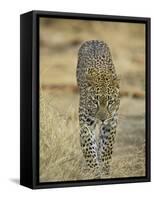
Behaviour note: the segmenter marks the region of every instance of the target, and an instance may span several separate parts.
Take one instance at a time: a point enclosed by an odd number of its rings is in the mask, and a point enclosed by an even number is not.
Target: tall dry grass
[[[71,106],[69,94],[60,94],[53,96],[46,94],[42,94],[41,98],[40,109],[40,177],[40,181],[59,181],[91,179],[95,178],[94,174],[88,171],[87,171],[83,155],[80,147],[79,138],[79,133],[78,108],[78,95]],[[145,174],[144,131],[144,117],[142,112],[137,115],[130,114],[126,116],[119,116],[119,124],[117,133],[116,142],[114,146],[114,150],[113,157],[111,165],[111,172],[110,176],[102,176],[102,178],[128,177],[137,176],[144,176]],[[142,101],[136,100],[136,109],[142,108]],[[121,109],[122,111],[128,102],[127,98],[122,100],[122,107]],[[59,95],[62,97],[63,96],[63,106],[61,102],[59,109],[57,107],[58,103],[60,103]],[[134,102],[130,98],[129,102]]]

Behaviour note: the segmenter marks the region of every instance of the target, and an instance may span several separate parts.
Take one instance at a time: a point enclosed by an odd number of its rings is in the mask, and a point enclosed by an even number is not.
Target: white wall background
[[[141,183],[133,184],[113,185],[86,187],[82,187],[58,189],[49,189],[33,191],[23,187],[18,184],[19,178],[19,57],[20,53],[19,48],[19,14],[32,10],[44,10],[72,12],[91,13],[118,15],[138,16],[151,17],[152,19],[152,37],[154,33],[153,26],[154,11],[153,13],[154,6],[152,4],[153,0],[140,1],[138,0],[129,0],[125,1],[121,0],[95,0],[90,2],[90,0],[85,1],[81,0],[71,1],[73,0],[45,0],[41,1],[27,0],[23,1],[19,0],[14,0],[12,1],[7,0],[1,1],[0,10],[0,199],[24,199],[54,199],[89,199],[89,200],[97,198],[104,200],[105,198],[109,199],[119,199],[117,200],[126,199],[152,199],[152,193],[154,189],[154,183]],[[152,146],[152,157],[154,156],[154,149]],[[152,93],[152,103],[154,100],[154,96]],[[152,68],[152,75],[154,75],[154,71]],[[152,84],[154,84],[154,80],[152,77]],[[154,144],[153,137],[152,138],[152,145]],[[153,123],[152,125],[152,131],[154,128]],[[152,162],[154,161],[153,157]]]

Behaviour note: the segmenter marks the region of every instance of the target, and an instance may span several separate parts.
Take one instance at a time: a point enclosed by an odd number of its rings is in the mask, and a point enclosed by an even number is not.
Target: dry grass
[[[83,156],[80,148],[79,137],[78,108],[78,95],[72,95],[64,93],[59,93],[52,96],[49,94],[43,94],[41,98],[41,107],[40,146],[40,181],[58,181],[75,180],[90,179],[94,178],[92,174],[85,169],[85,165]],[[141,112],[134,115],[134,110],[130,111],[128,115],[120,114],[126,110],[126,105],[133,103],[136,110],[143,110],[143,100],[136,100],[125,98],[121,99],[121,107],[119,119],[119,123],[113,157],[111,171],[111,175],[107,177],[101,177],[106,178],[140,176],[144,176],[145,172],[144,135],[144,113]]]
[[[62,181],[73,180],[94,179],[93,174],[86,170],[84,160],[80,146],[79,139],[79,129],[78,112],[79,96],[78,92],[70,89],[76,87],[76,72],[77,54],[80,44],[86,40],[96,39],[105,40],[110,46],[116,68],[121,80],[121,92],[125,95],[121,98],[121,102],[119,116],[119,122],[113,156],[110,176],[101,178],[129,177],[145,175],[145,121],[144,123],[145,107],[144,93],[145,85],[144,75],[145,69],[145,47],[144,38],[145,34],[144,25],[140,24],[135,24],[103,22],[96,22],[65,20],[47,20],[41,19],[41,34],[40,63],[41,98],[40,105],[40,181]]]

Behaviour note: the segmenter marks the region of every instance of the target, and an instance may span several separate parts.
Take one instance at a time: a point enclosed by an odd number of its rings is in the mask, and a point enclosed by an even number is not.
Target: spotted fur
[[[110,170],[110,163],[112,156],[113,149],[113,145],[115,140],[116,131],[118,116],[118,111],[120,102],[119,87],[119,80],[116,74],[115,67],[113,63],[110,51],[108,46],[105,42],[96,40],[87,41],[81,45],[78,55],[77,74],[77,81],[80,91],[79,119],[80,125],[80,141],[82,150],[88,167],[94,171],[98,174],[109,174]],[[97,140],[96,133],[96,127],[99,126],[99,135]]]

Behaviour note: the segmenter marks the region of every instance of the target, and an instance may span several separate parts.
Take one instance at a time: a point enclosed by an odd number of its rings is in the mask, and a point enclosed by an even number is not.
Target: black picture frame
[[[151,42],[150,37],[150,30],[151,18],[138,17],[118,16],[74,13],[55,12],[41,11],[32,11],[21,15],[20,18],[20,126],[20,184],[28,187],[34,189],[43,188],[66,187],[75,186],[98,185],[108,184],[123,183],[146,182],[150,182],[150,162],[151,158],[150,153],[150,119],[151,121],[150,112],[151,107],[150,98],[150,46]],[[57,182],[48,182],[40,183],[39,180],[39,17],[55,18],[76,19],[93,20],[97,20],[123,22],[144,23],[146,27],[146,71],[145,75],[146,81],[146,148],[146,176],[142,177],[117,178],[98,180],[93,180]]]

